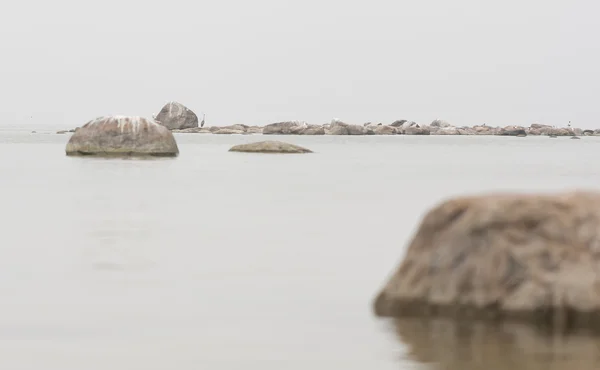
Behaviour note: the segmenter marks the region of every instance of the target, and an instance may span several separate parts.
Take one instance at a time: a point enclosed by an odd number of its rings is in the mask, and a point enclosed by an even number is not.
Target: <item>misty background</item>
[[[564,126],[571,120],[574,127],[600,128],[598,97],[600,93],[600,52],[597,41],[600,25],[597,19],[600,3],[592,0],[515,0],[493,1],[469,0],[372,0],[368,1],[316,0],[291,1],[273,0],[168,1],[114,0],[88,2],[69,0],[4,1],[0,15],[0,40],[3,47],[0,72],[0,112],[3,124],[64,126],[69,128],[79,126],[96,116],[115,114],[151,116],[170,100],[179,101],[197,112],[207,113],[207,125],[264,124],[284,120],[302,120],[321,124],[336,116],[350,123],[379,122],[389,123],[400,118],[425,123],[440,117],[456,125],[528,125],[535,122]]]

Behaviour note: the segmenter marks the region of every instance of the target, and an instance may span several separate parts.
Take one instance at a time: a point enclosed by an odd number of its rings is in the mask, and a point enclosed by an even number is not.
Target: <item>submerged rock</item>
[[[198,127],[198,118],[196,114],[188,108],[182,104],[177,102],[168,102],[161,110],[156,117],[157,122],[171,130],[176,129],[185,129]]]
[[[229,151],[234,152],[265,153],[312,153],[312,151],[308,149],[302,147],[287,143],[276,141],[264,141],[252,143],[237,145],[231,148]]]
[[[174,136],[168,129],[152,120],[140,117],[109,116],[98,118],[87,123],[76,131],[70,138],[66,147],[66,154],[71,156],[80,155],[121,156],[177,156],[179,152]]]
[[[600,193],[576,192],[572,193],[538,195],[500,194],[458,198],[444,202],[427,212],[409,246],[404,259],[375,301],[376,315],[390,317],[417,316],[445,316],[467,318],[521,319],[530,322],[539,322],[560,328],[567,324],[594,325],[600,330],[600,209]]]

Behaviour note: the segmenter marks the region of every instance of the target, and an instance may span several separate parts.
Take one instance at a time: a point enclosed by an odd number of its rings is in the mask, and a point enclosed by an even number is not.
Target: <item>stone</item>
[[[284,122],[281,122],[269,124],[264,127],[262,133],[265,135],[284,135],[297,134],[302,128],[306,127],[306,123],[297,121],[288,121]]]
[[[216,131],[212,133],[215,134],[228,134],[226,135],[235,134],[243,134],[246,132],[243,130],[239,130],[227,128],[222,128]]]
[[[66,148],[66,154],[70,156],[83,155],[112,156],[177,156],[179,152],[177,144],[173,135],[167,128],[150,119],[139,117],[113,116],[107,116],[94,119],[75,131],[68,141]]]
[[[433,121],[432,121],[430,125],[430,126],[435,127],[446,128],[444,127],[449,127],[453,126],[446,121],[437,119]]]
[[[335,119],[331,123],[329,127],[328,135],[367,135],[367,130],[364,126],[348,124]]]
[[[264,141],[252,143],[237,145],[231,148],[229,151],[234,152],[263,153],[312,153],[312,151],[308,149],[302,147],[287,143],[276,141]]]
[[[564,128],[545,127],[540,129],[541,135],[552,136],[573,136],[574,134],[572,130]]]
[[[403,129],[403,133],[406,135],[430,135],[430,131],[428,128],[424,127],[419,127],[418,125],[414,125]]]
[[[499,135],[504,136],[527,136],[527,133],[524,127],[518,126],[507,126],[501,129],[500,130]]]
[[[442,316],[465,319],[492,319],[521,320],[528,323],[543,323],[562,330],[566,324],[600,327],[600,192],[569,192],[550,194],[513,194],[509,193],[459,197],[445,201],[431,209],[424,217],[406,252],[403,260],[375,300],[374,309],[377,316],[390,317],[423,316]]]
[[[401,127],[408,121],[406,120],[397,120],[393,122],[390,126],[395,127]]]
[[[394,127],[385,125],[377,125],[375,126],[368,126],[367,129],[367,134],[380,135],[396,135],[398,130]]]
[[[195,128],[190,128],[178,130],[179,129],[171,130],[174,133],[211,133],[210,129],[205,127],[203,128],[197,127],[193,127]]]
[[[168,102],[161,110],[156,117],[157,122],[171,130],[176,129],[182,129],[198,127],[198,118],[196,114],[188,108],[182,104],[177,102]]]
[[[255,126],[251,126],[246,129],[246,133],[251,134],[262,134],[263,132],[263,128],[261,127]]]
[[[299,130],[298,134],[303,135],[325,135],[325,129],[323,126],[319,125],[309,125],[300,131]]]

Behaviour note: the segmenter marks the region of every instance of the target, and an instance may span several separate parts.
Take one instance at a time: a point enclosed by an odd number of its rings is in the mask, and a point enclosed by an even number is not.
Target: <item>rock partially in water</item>
[[[264,141],[252,143],[237,145],[231,148],[229,151],[234,152],[263,153],[312,153],[312,151],[308,149],[295,145],[287,143],[276,141]]]
[[[577,136],[573,136],[569,139],[574,139],[578,140],[581,138]]]
[[[76,131],[70,138],[66,147],[66,154],[71,156],[82,155],[115,156],[177,156],[179,152],[177,144],[171,132],[165,127],[152,120],[140,117],[108,116],[90,121]]]
[[[438,128],[452,127],[452,125],[446,121],[438,119],[432,121],[430,125],[432,127],[440,127]]]
[[[161,110],[156,117],[157,122],[171,130],[180,129],[194,128],[198,127],[198,118],[196,114],[188,108],[182,104],[177,102],[168,102]]]
[[[562,330],[567,325],[580,325],[600,329],[600,215],[600,193],[575,192],[571,193],[538,195],[500,194],[458,198],[444,202],[427,213],[409,246],[403,261],[375,301],[376,315],[391,317],[416,316],[444,316],[479,319],[511,319],[540,323]]]
[[[319,125],[308,125],[298,132],[298,134],[303,135],[325,135],[325,129],[323,126]]]
[[[367,134],[374,135],[396,135],[397,131],[396,127],[389,126],[385,125],[368,125],[370,126],[366,126]]]
[[[413,125],[411,126],[403,129],[403,133],[406,135],[430,135],[430,131],[428,127],[421,127],[418,125]]]
[[[408,120],[395,120],[390,126],[398,128],[403,126],[407,121]]]
[[[507,126],[501,129],[500,130],[499,135],[504,136],[523,136],[521,137],[527,136],[527,132],[524,127],[518,126]]]
[[[279,122],[266,125],[261,132],[265,135],[284,135],[297,134],[308,126],[305,122],[295,121],[287,121],[285,122]]]
[[[194,128],[183,129],[179,130],[172,130],[173,133],[211,133],[210,129],[205,127],[203,128],[198,127],[194,127]]]
[[[329,130],[326,133],[329,135],[367,135],[367,130],[364,126],[360,125],[356,125],[350,124],[345,123],[336,119],[333,119],[329,126]]]
[[[239,130],[227,128],[222,128],[212,133],[217,134],[229,134],[227,135],[236,134],[243,134],[246,132],[243,130]]]

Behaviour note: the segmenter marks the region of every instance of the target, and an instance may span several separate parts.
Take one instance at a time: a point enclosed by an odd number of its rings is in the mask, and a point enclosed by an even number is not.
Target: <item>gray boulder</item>
[[[329,126],[329,130],[326,134],[333,135],[367,135],[367,130],[364,126],[348,124],[338,120],[333,119]]]
[[[507,126],[501,129],[500,130],[499,135],[504,136],[527,136],[527,132],[524,127],[518,126]]]
[[[140,117],[108,116],[110,117],[100,117],[87,123],[76,131],[70,138],[66,147],[66,154],[70,156],[85,155],[112,156],[177,156],[179,152],[177,144],[172,133],[165,127],[152,120]]]
[[[406,135],[430,135],[430,131],[429,128],[423,127],[421,127],[417,125],[414,125],[403,129],[403,133]]]
[[[446,121],[438,119],[437,119],[433,121],[432,122],[430,125],[432,127],[437,127],[442,128],[449,127],[453,126]]]
[[[297,134],[303,129],[307,126],[306,123],[297,121],[288,121],[284,122],[281,122],[269,124],[264,127],[262,133],[265,135],[286,135]]]
[[[374,308],[377,315],[387,317],[426,316],[429,320],[433,317],[446,316],[460,320],[512,320],[547,326],[559,333],[578,326],[588,330],[600,331],[600,268],[598,252],[600,245],[600,192],[575,192],[555,194],[493,194],[454,198],[439,204],[427,213],[407,249],[399,247],[405,257],[376,299]]]
[[[231,148],[229,151],[234,152],[263,153],[312,153],[312,151],[308,149],[295,145],[287,143],[276,141],[264,141],[252,143],[237,145]]]
[[[156,117],[157,122],[171,130],[176,129],[182,129],[198,127],[198,118],[196,114],[188,108],[177,102],[168,102],[161,110]]]
[[[408,121],[406,120],[397,120],[393,122],[390,126],[395,127],[401,127]]]

